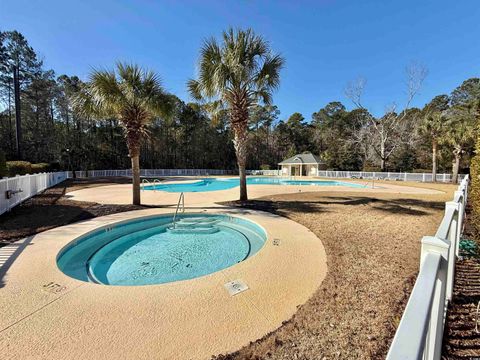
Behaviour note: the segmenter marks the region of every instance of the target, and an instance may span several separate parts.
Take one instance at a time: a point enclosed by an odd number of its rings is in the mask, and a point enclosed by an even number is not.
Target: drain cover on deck
[[[233,296],[238,294],[246,290],[248,290],[248,287],[246,283],[241,280],[235,280],[224,284],[224,285],[230,295]]]

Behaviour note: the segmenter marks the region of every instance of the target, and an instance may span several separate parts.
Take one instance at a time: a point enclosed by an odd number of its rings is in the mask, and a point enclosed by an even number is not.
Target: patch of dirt
[[[145,206],[123,205],[103,205],[95,203],[69,200],[65,194],[69,192],[85,188],[117,184],[124,184],[132,182],[127,178],[120,178],[110,178],[80,179],[70,179],[35,196],[16,207],[9,212],[0,215],[0,247],[26,237],[52,228],[69,224],[79,221],[110,214],[147,208]]]
[[[435,195],[375,194],[343,193],[339,195],[328,195],[316,192],[273,196],[241,203],[234,202],[227,205],[251,208],[272,212],[284,216],[309,228],[319,237],[326,249],[328,268],[327,276],[319,288],[307,302],[299,308],[296,314],[275,331],[232,354],[216,355],[213,359],[384,359],[404,309],[418,272],[420,252],[420,241],[422,236],[434,234],[443,216],[444,202],[451,199],[453,187],[445,187],[447,193]]]
[[[471,223],[471,208],[467,206],[466,222],[464,229],[464,237],[468,239],[477,239],[477,254],[469,255],[456,261],[456,268],[454,290],[453,296],[448,308],[446,324],[444,333],[442,358],[448,360],[472,359],[473,358],[480,359],[480,314],[477,314],[477,308],[480,301],[480,260],[478,252],[478,235]]]

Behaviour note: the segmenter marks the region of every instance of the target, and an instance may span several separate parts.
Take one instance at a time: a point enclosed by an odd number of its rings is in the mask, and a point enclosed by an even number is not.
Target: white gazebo
[[[298,154],[279,163],[279,165],[281,168],[281,174],[284,176],[317,176],[318,170],[326,164],[317,156],[310,153],[305,153],[303,154]]]

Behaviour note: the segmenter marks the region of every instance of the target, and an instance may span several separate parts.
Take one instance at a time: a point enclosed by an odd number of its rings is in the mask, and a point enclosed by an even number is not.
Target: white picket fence
[[[166,176],[198,176],[221,175],[228,175],[233,174],[233,170],[209,169],[141,169],[139,174],[143,177]],[[96,177],[115,177],[119,176],[128,177],[132,176],[132,169],[125,169],[123,170],[97,170],[79,171],[75,171],[75,175],[77,178]],[[73,172],[69,170],[68,175],[69,179],[73,177]]]
[[[56,172],[52,173],[43,173],[0,179],[0,215],[17,205],[42,191],[63,181],[67,178],[67,172]]]
[[[427,182],[431,182],[433,179],[433,173],[418,173],[396,172],[374,172],[352,171],[329,171],[319,170],[317,176],[321,177],[336,178],[354,178],[377,179],[384,179],[398,181],[406,181]],[[452,176],[451,174],[444,173],[442,174],[437,174],[435,179],[439,182],[451,182]],[[459,175],[459,179],[461,179],[466,175]]]
[[[454,195],[453,201],[447,202],[444,217],[435,235],[423,237],[421,249],[420,271],[387,356],[387,360],[416,359],[436,360],[441,358],[443,332],[445,323],[447,306],[452,297],[455,274],[455,264],[459,251],[459,245],[464,223],[465,207],[467,203],[469,179],[467,175],[462,181]]]
[[[396,172],[375,172],[353,171],[341,171],[317,170],[317,177],[336,178],[342,178],[383,179],[397,181],[431,182],[433,178],[433,173],[418,173]],[[248,170],[247,173],[251,175],[278,176],[284,175],[281,170]],[[447,173],[436,174],[436,180],[439,182],[451,182],[452,175]],[[463,179],[466,176],[460,173],[459,180]]]

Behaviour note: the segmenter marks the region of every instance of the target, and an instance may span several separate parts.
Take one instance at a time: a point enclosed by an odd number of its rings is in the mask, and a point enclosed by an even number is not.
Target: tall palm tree
[[[444,114],[439,111],[433,111],[427,113],[420,125],[419,128],[420,133],[426,136],[431,139],[432,145],[432,181],[436,183],[437,165],[437,160],[438,146],[446,130],[445,125],[446,120]]]
[[[448,119],[446,123],[446,131],[442,139],[442,142],[451,146],[453,150],[453,155],[454,159],[452,165],[452,182],[457,184],[460,164],[463,155],[473,144],[475,138],[476,122],[478,115],[478,108],[476,102],[472,102],[465,105],[453,106],[448,113]]]
[[[214,37],[205,41],[200,51],[198,80],[189,80],[188,87],[191,94],[197,100],[209,100],[210,110],[215,114],[221,111],[227,111],[234,134],[234,142],[240,178],[240,200],[247,200],[246,174],[245,169],[247,157],[248,123],[250,112],[254,106],[260,103],[271,104],[272,92],[279,87],[280,79],[280,71],[284,64],[284,60],[279,54],[273,54],[268,43],[262,37],[255,34],[252,29],[242,30],[235,30],[231,28],[223,33],[221,44]]]
[[[147,126],[155,117],[164,116],[169,116],[173,108],[172,97],[164,91],[158,76],[154,72],[145,70],[135,64],[116,63],[116,71],[100,70],[92,70],[88,81],[75,99],[75,106],[86,115],[101,118],[114,118],[118,119],[123,128],[132,167],[132,176],[133,204],[140,205],[140,172],[139,159],[141,142],[147,131]]]

